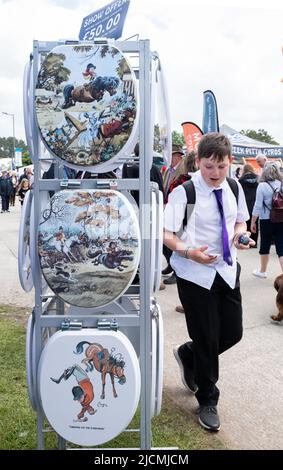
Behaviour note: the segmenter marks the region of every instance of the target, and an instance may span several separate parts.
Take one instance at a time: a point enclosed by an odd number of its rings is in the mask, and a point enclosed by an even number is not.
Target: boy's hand
[[[208,248],[208,244],[204,246],[196,248],[190,248],[189,251],[189,256],[188,258],[196,262],[203,264],[209,264],[216,261],[217,257],[217,255],[211,255],[204,253]]]
[[[243,232],[245,233],[240,233],[235,235],[234,240],[234,244],[237,249],[249,249],[250,247],[255,245],[255,241],[250,238],[251,233],[249,232]]]

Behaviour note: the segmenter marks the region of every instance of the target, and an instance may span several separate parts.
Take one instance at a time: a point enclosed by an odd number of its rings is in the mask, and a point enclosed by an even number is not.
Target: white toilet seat
[[[26,333],[26,376],[28,392],[28,396],[32,407],[35,411],[37,408],[36,393],[35,388],[34,363],[35,352],[34,349],[34,319],[32,313],[28,319]]]
[[[156,302],[155,307],[157,310],[157,316],[152,318],[152,378],[151,401],[151,417],[156,416],[160,414],[162,403],[163,380],[164,360],[164,336],[163,319],[160,306]]]
[[[134,348],[126,336],[122,332],[104,331],[93,329],[83,329],[78,331],[61,331],[54,334],[47,343],[42,353],[39,365],[39,388],[42,407],[47,419],[58,434],[65,439],[76,444],[86,446],[99,445],[108,441],[115,437],[127,427],[134,415],[139,401],[140,391],[140,372],[139,363]],[[102,398],[102,373],[95,367],[110,367],[111,363],[115,372],[119,375],[121,384],[117,383],[118,378],[114,375],[114,387],[118,396],[114,397],[109,372],[105,377],[105,398]],[[112,355],[112,360],[108,358],[108,353]],[[123,384],[123,376],[127,377]]]
[[[30,242],[31,212],[31,208],[33,196],[33,192],[29,190],[26,194],[21,212],[21,217],[19,230],[18,245],[18,270],[20,282],[23,289],[28,293],[33,287],[33,282],[31,262],[30,253]]]

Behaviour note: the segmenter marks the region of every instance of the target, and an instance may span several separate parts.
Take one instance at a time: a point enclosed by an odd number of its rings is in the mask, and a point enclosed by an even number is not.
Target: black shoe
[[[199,421],[200,425],[206,429],[213,431],[219,431],[220,429],[220,422],[219,417],[216,406],[209,406],[201,405],[199,408]]]
[[[188,366],[185,359],[184,354],[182,354],[182,348],[183,346],[178,346],[173,349],[173,353],[178,364],[180,369],[182,382],[187,389],[192,393],[196,393],[198,389],[198,387],[194,379],[194,373],[193,369]]]
[[[163,281],[166,285],[174,284],[178,281],[176,281],[176,277],[174,273],[171,276]]]
[[[167,267],[162,270],[162,275],[168,275],[172,273],[173,271],[172,267],[168,264]]]

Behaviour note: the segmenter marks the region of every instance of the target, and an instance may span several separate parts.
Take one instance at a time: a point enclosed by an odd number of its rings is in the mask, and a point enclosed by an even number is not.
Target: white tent
[[[225,124],[220,126],[220,131],[227,136],[230,140],[232,144],[233,155],[236,157],[255,157],[259,153],[264,153],[268,157],[283,158],[283,147],[277,146],[254,139],[248,137],[244,135],[232,128]]]

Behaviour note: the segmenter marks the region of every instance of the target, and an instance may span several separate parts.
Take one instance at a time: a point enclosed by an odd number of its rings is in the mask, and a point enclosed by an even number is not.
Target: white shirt
[[[233,243],[235,222],[239,223],[244,222],[249,219],[249,215],[242,186],[237,183],[239,190],[238,205],[235,197],[226,179],[218,188],[211,187],[207,184],[202,177],[199,170],[192,177],[196,193],[196,202],[186,228],[180,238],[187,247],[200,247],[204,245],[209,245],[206,253],[217,254],[221,254],[214,263],[208,265],[199,263],[183,257],[174,251],[169,262],[179,277],[199,285],[205,288],[210,289],[213,283],[217,271],[231,288],[235,287],[237,270],[236,255],[237,251]],[[181,184],[170,193],[164,214],[164,228],[169,231],[174,232],[178,232],[182,226],[187,201],[186,192]],[[231,254],[233,263],[230,267],[223,259],[222,234],[222,226],[221,219],[215,195],[213,190],[222,188],[224,210]]]

